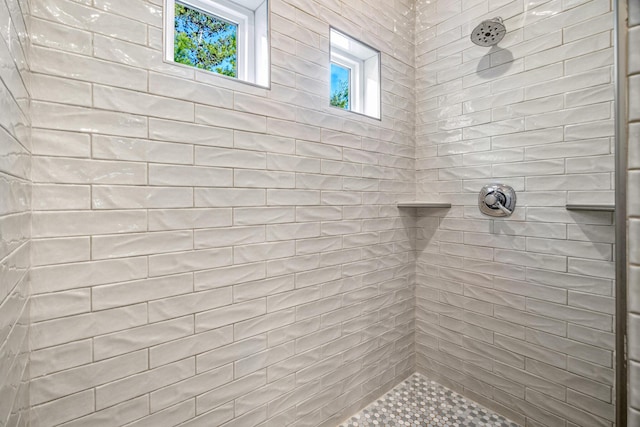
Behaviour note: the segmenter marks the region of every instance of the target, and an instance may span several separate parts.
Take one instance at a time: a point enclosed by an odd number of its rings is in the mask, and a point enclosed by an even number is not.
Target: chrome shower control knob
[[[484,214],[495,217],[503,217],[510,216],[515,208],[516,200],[515,192],[512,187],[501,184],[491,184],[483,187],[480,193],[478,201],[480,211]]]
[[[485,198],[485,203],[490,207],[495,205],[498,201],[498,199],[494,193],[489,193]]]

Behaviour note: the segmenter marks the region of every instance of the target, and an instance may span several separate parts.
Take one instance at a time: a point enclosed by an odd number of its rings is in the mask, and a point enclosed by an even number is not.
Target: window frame
[[[369,45],[330,25],[330,35],[329,39],[330,49],[330,64],[334,63],[342,67],[351,69],[350,78],[350,84],[353,91],[353,95],[350,90],[350,108],[344,110],[378,120],[382,121],[382,89],[381,52]],[[348,50],[348,48],[332,44],[331,35],[336,32],[338,36],[343,38],[347,41],[359,44],[361,48],[366,48],[374,53],[365,58]],[[372,78],[376,85],[376,89],[370,94],[365,86]],[[374,60],[377,67],[377,73],[370,73],[368,63]],[[331,95],[331,82],[329,82],[329,98]],[[373,95],[373,103],[368,98]],[[337,107],[329,105],[333,108],[339,108]]]
[[[175,50],[174,40],[175,34],[175,4],[178,3],[212,17],[232,24],[237,25],[236,34],[236,77],[227,76],[214,71],[196,68],[198,70],[211,73],[220,77],[256,86],[262,88],[270,88],[270,72],[271,68],[270,35],[271,31],[270,14],[270,0],[265,0],[254,10],[226,0],[164,0],[164,36],[163,60],[172,64],[194,69],[195,67],[175,62],[174,58]],[[257,13],[265,14],[264,19],[264,28],[256,29]]]
[[[348,71],[348,87],[349,93],[348,104],[348,108],[341,108],[347,111],[351,111],[353,106],[352,100],[353,96],[353,78],[354,70],[350,66],[345,63],[339,62],[336,60],[332,60],[329,65],[335,65]],[[330,96],[334,94],[330,93]]]
[[[345,52],[333,52],[331,62],[336,64],[341,67],[349,70],[349,107],[348,111],[352,111],[359,112],[362,108],[363,93],[362,70],[364,65],[362,60]]]

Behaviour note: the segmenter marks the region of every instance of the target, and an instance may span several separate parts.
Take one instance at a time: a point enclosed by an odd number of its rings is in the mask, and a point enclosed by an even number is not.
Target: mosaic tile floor
[[[519,425],[469,400],[441,385],[429,380],[418,374],[414,374],[385,395],[345,422],[339,427],[398,427],[402,426],[421,427],[519,427]]]

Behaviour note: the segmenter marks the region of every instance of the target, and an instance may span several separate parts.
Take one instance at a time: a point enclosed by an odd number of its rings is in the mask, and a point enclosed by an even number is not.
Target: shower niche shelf
[[[566,207],[567,210],[580,211],[597,211],[614,212],[616,207],[612,204],[567,204]]]
[[[452,205],[449,203],[426,202],[418,201],[409,201],[407,202],[401,202],[397,203],[397,208],[451,208]]]

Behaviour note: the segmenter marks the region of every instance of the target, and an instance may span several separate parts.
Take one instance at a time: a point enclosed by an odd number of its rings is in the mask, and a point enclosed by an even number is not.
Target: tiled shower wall
[[[610,212],[566,211],[565,203],[613,203],[613,63],[612,30],[614,21],[610,0],[572,1],[456,1],[418,1],[416,27],[417,120],[416,125],[418,198],[452,202],[451,210],[419,210],[417,247],[416,362],[420,372],[527,426],[612,426],[614,277],[612,257],[614,230]],[[507,219],[494,219],[481,215],[476,204],[481,186],[498,181],[515,187],[518,199],[514,215]],[[468,38],[472,29],[483,20],[502,16],[508,32],[499,47],[485,48],[473,45]]]
[[[162,2],[138,0],[36,0],[32,1],[33,75],[33,227],[31,401],[33,426],[211,426],[333,426],[414,371],[413,217],[395,208],[394,201],[414,193],[414,80],[413,15],[410,1],[350,1],[272,0],[272,87],[268,91],[162,61]],[[383,121],[377,121],[328,107],[328,46],[329,24],[382,50]]]
[[[28,11],[27,1],[1,0],[0,5],[0,76],[0,426],[28,425],[28,383],[29,379],[28,360],[28,326],[29,322],[28,289],[30,214],[31,187],[30,176],[29,94],[27,21]]]
[[[629,309],[628,324],[628,351],[629,391],[628,402],[629,406],[628,417],[629,426],[640,425],[640,274],[640,244],[638,240],[640,235],[640,0],[628,0],[628,7],[628,39],[629,109],[629,121],[628,134],[629,138],[628,153],[628,193],[627,213],[629,217],[628,230],[628,260],[629,264],[628,277],[628,305]]]

